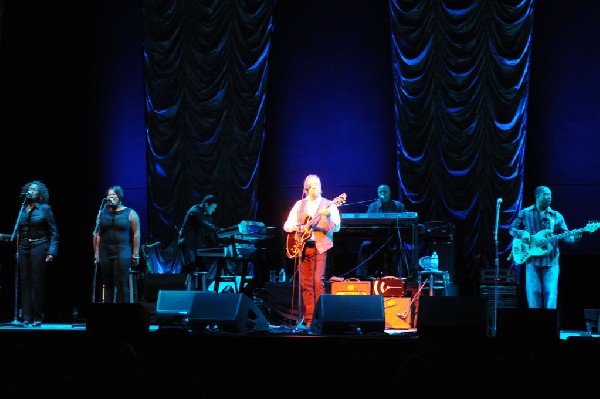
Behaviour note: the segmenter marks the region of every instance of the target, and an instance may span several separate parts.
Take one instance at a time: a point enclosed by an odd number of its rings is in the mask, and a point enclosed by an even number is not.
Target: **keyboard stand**
[[[238,286],[236,276],[224,275],[227,270],[227,264],[229,260],[228,258],[221,258],[218,262],[217,271],[214,283],[214,291],[219,293],[219,287],[221,282],[233,282],[235,293],[243,292],[243,289],[249,279],[247,275],[248,269],[248,260],[236,260],[236,262],[242,262],[242,269],[239,284]]]

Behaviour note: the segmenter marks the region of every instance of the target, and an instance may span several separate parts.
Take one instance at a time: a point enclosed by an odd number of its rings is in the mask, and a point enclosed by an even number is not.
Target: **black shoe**
[[[33,322],[32,325],[32,326],[37,327],[38,327],[42,325],[42,321],[37,320]]]

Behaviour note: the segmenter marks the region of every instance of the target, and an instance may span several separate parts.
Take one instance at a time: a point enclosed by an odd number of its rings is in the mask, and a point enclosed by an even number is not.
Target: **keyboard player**
[[[179,232],[178,244],[183,254],[183,264],[181,269],[181,273],[186,274],[191,274],[195,272],[207,272],[206,279],[207,287],[215,280],[218,267],[218,259],[214,258],[198,257],[197,250],[201,248],[208,248],[220,246],[219,238],[217,233],[222,229],[214,224],[213,217],[218,205],[216,198],[210,194],[204,197],[200,203],[192,206],[187,212]],[[235,268],[235,263],[228,262],[227,268]],[[229,270],[231,275],[235,275],[235,270]]]
[[[363,241],[359,248],[356,272],[356,277],[362,280],[366,280],[370,278],[391,275],[397,275],[399,269],[398,265],[401,260],[401,248],[397,237],[393,237],[386,245],[386,241],[369,240]],[[397,200],[392,200],[391,195],[391,188],[385,184],[380,184],[377,189],[378,199],[368,206],[367,213],[377,214],[380,213],[397,213],[406,211],[403,203]]]

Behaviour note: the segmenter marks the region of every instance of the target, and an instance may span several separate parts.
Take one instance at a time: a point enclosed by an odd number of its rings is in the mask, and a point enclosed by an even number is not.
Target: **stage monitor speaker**
[[[159,326],[175,326],[182,327],[187,325],[195,296],[201,293],[201,291],[161,290],[158,293],[155,316],[156,322]]]
[[[145,333],[149,332],[150,320],[149,314],[145,307],[139,303],[89,303],[87,308],[86,327],[86,331],[97,333]]]
[[[524,342],[547,342],[558,341],[560,337],[560,332],[557,309],[541,309],[519,308],[497,308],[496,331],[496,336],[498,340],[516,340]]]
[[[269,324],[265,316],[255,303],[246,295],[242,293],[220,293],[199,291],[198,295],[194,296],[189,319],[190,327],[193,332],[224,332],[243,333],[265,331],[269,331]]]
[[[424,338],[447,339],[445,338],[470,340],[475,339],[484,339],[487,335],[487,303],[485,298],[473,297],[441,296],[426,296],[420,295],[416,324],[418,336]]]
[[[143,279],[143,290],[142,301],[147,302],[157,302],[159,290],[186,290],[186,282],[187,274],[171,274],[149,273]]]
[[[317,302],[310,329],[311,333],[319,335],[336,334],[359,334],[384,333],[385,327],[385,319],[383,297],[382,295],[346,295],[322,294]]]

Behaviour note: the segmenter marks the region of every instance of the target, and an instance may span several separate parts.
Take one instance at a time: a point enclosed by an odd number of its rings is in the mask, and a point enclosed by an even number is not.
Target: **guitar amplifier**
[[[373,280],[373,294],[378,295],[382,295],[385,297],[403,297],[405,294],[405,278],[400,278],[392,276],[386,276],[388,277],[378,278]]]
[[[372,295],[371,281],[360,281],[351,279],[339,282],[331,282],[331,294],[340,295]]]
[[[384,297],[384,307],[385,329],[408,329],[412,328],[412,306],[410,297]]]

